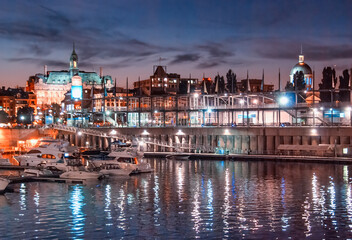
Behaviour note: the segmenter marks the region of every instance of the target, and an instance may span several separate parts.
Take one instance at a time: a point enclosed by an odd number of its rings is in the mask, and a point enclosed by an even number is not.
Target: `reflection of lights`
[[[316,133],[317,135],[317,129],[311,129],[311,134],[315,135]]]
[[[212,112],[212,109],[207,109],[207,112],[210,113]]]
[[[224,203],[223,208],[224,210],[222,215],[224,224],[224,233],[227,234],[229,233],[229,224],[228,220],[231,207],[229,197],[230,199],[230,185],[229,170],[230,169],[226,168],[225,173],[225,180],[224,199]]]
[[[179,202],[182,202],[182,198],[183,186],[183,177],[184,177],[182,173],[182,167],[180,166],[177,170],[177,179],[178,185],[177,183],[178,187],[178,192]]]
[[[112,219],[110,207],[111,203],[111,187],[108,183],[108,185],[106,185],[105,192],[105,207],[104,212],[108,213],[107,214],[107,215],[106,219],[108,220]],[[107,226],[111,226],[114,224],[112,223],[106,223]]]
[[[35,202],[36,207],[39,207],[39,202],[40,204],[39,199],[40,201],[40,196],[38,192],[39,191],[35,191],[35,193],[33,198],[34,204]]]
[[[194,198],[193,202],[194,206],[193,210],[191,214],[193,218],[192,219],[194,222],[194,229],[197,234],[200,232],[199,229],[201,220],[201,215],[199,209],[200,211],[199,190],[199,181],[197,178],[196,182],[196,186],[194,190]]]
[[[115,130],[113,130],[111,131],[110,132],[111,135],[116,135],[117,133],[117,131]]]
[[[84,225],[85,215],[82,211],[82,209],[84,205],[84,197],[81,185],[75,185],[74,187],[73,185],[73,190],[70,195],[70,201],[69,199],[70,204],[70,208],[72,211],[72,230],[79,236],[83,235],[84,231]]]
[[[153,187],[154,193],[154,213],[155,211],[154,218],[154,224],[156,225],[160,225],[158,224],[159,220],[159,215],[161,211],[161,209],[159,205],[160,200],[159,195],[159,180],[157,175],[155,175],[154,188]]]
[[[348,107],[344,110],[347,112],[351,112],[352,108],[350,107]]]
[[[225,129],[224,132],[225,135],[229,135],[230,133],[228,129]]]
[[[207,186],[207,199],[208,199],[207,203],[207,208],[209,211],[209,218],[211,219],[209,223],[209,226],[205,229],[209,230],[212,230],[213,222],[213,216],[214,212],[213,203],[213,194],[212,183],[211,179],[208,179]]]
[[[106,114],[108,117],[111,113],[111,111],[107,110],[106,113]]]
[[[26,204],[26,186],[23,182],[20,186],[20,209],[22,210],[26,210],[27,205]]]

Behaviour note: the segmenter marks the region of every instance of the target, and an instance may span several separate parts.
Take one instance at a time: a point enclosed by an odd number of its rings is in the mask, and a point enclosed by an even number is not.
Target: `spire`
[[[264,92],[264,68],[263,70],[262,76],[261,87],[261,92]]]
[[[247,72],[247,77],[246,84],[247,84],[246,88],[246,92],[250,92],[251,91],[250,87],[249,76],[248,69]]]
[[[280,93],[281,90],[281,78],[280,69],[279,67],[278,80],[278,89]]]
[[[301,43],[301,51],[299,57],[299,63],[303,63],[304,61],[303,48]]]

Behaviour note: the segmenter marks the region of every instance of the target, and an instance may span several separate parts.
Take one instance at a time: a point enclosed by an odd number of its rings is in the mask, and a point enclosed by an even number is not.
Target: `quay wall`
[[[102,128],[97,130],[107,135],[103,137],[90,135],[83,132],[81,135],[60,130],[58,133],[58,138],[69,140],[73,145],[104,149],[109,147],[111,142],[119,138],[136,139],[140,141],[144,151],[161,152],[167,152],[176,150],[171,146],[175,146],[185,152],[205,152],[209,153],[218,151],[220,149],[230,153],[247,154],[274,154],[297,155],[341,156],[346,156],[342,149],[348,147],[352,147],[352,127],[247,127],[236,127],[232,128],[216,127],[212,127],[202,128],[179,127],[175,128]],[[327,145],[326,149],[317,151],[309,151],[320,145]],[[280,145],[291,146],[291,150],[283,151],[278,149]],[[117,133],[111,134],[112,129]]]

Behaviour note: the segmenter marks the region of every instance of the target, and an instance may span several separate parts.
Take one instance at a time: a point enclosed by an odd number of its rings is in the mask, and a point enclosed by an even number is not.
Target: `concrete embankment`
[[[189,160],[220,160],[243,161],[262,161],[285,162],[294,162],[311,163],[348,164],[352,164],[352,158],[342,157],[329,157],[307,156],[298,156],[276,155],[254,155],[234,154],[224,155],[209,153],[186,153],[190,156]],[[176,154],[173,152],[145,152],[143,157],[150,158],[166,158],[167,154],[168,155]]]

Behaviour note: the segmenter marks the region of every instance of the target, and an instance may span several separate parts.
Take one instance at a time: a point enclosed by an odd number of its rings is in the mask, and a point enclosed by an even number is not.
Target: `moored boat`
[[[75,170],[77,171],[69,171],[65,172],[60,175],[60,178],[72,179],[79,180],[89,180],[100,179],[103,175],[102,173],[96,172],[91,172],[79,170]]]
[[[0,193],[4,192],[6,188],[10,182],[11,181],[6,178],[0,177]]]
[[[120,167],[119,164],[103,164],[100,166],[100,170],[99,172],[104,175],[113,176],[129,176],[133,171],[126,169]]]

